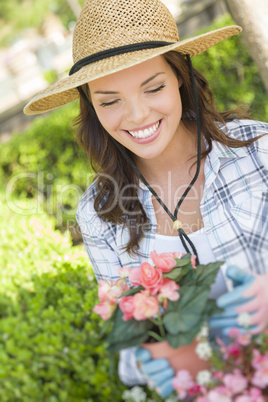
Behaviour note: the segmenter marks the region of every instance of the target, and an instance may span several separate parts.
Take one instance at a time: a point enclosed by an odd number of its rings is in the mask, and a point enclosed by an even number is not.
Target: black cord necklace
[[[177,231],[179,235],[181,242],[187,253],[196,255],[197,264],[199,264],[199,260],[197,251],[192,241],[184,231],[182,228],[182,223],[177,217],[179,209],[182,203],[185,199],[190,190],[193,186],[197,179],[200,171],[201,161],[201,135],[200,112],[199,105],[198,96],[192,65],[190,56],[186,55],[190,73],[190,76],[192,84],[195,102],[197,127],[197,163],[196,172],[193,178],[181,197],[176,206],[175,210],[173,215],[158,195],[150,185],[141,173],[137,168],[122,146],[112,137],[111,138],[115,145],[143,182],[172,220],[173,222],[173,226]],[[188,245],[191,247],[192,251],[189,249]]]

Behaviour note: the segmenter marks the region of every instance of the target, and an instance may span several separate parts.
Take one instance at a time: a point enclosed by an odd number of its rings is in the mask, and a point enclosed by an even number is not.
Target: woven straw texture
[[[51,110],[79,98],[79,94],[76,87],[93,80],[132,66],[172,50],[178,51],[183,54],[188,54],[192,57],[203,52],[215,44],[228,37],[239,33],[242,29],[237,26],[227,27],[180,42],[177,26],[171,14],[164,4],[158,0],[87,0],[84,5],[74,31],[73,42],[73,57],[74,63],[90,55],[113,48],[137,43],[155,41],[163,41],[173,43],[165,47],[135,51],[111,57],[89,64],[70,76],[62,79],[41,92],[23,109],[25,114],[37,114]]]

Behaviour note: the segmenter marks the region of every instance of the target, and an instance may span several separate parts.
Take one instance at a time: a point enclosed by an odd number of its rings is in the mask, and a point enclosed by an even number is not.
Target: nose
[[[129,122],[135,124],[139,125],[144,122],[145,122],[150,113],[150,109],[143,100],[139,98],[137,98],[129,100],[127,108],[127,112],[126,117]]]

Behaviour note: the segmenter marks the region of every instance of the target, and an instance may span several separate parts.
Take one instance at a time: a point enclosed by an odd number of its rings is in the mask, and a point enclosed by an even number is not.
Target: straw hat
[[[164,4],[158,0],[87,0],[84,5],[74,31],[73,42],[73,55],[74,65],[69,76],[57,82],[41,92],[26,105],[23,113],[31,115],[46,112],[79,98],[77,87],[93,80],[135,65],[169,51],[177,51],[183,54],[188,54],[192,57],[201,53],[226,38],[238,34],[242,29],[238,26],[229,26],[180,42],[177,26],[171,14]]]

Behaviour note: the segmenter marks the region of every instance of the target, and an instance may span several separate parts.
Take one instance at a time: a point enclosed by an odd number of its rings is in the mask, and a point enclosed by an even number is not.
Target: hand
[[[172,380],[174,376],[174,370],[170,366],[168,360],[163,358],[161,359],[152,359],[150,352],[146,349],[142,348],[138,348],[135,354],[138,363],[140,363],[140,367],[142,371],[148,379],[148,385],[154,387],[159,395],[165,398],[169,396],[174,390],[172,384]]]
[[[249,320],[249,329],[252,334],[257,334],[263,331],[268,323],[268,275],[258,275],[249,273],[235,267],[229,267],[226,273],[227,277],[233,280],[235,286],[234,290],[219,297],[217,301],[217,307],[225,309],[224,314],[214,315],[210,321],[211,328],[223,328],[223,332],[227,334],[231,327],[238,327],[243,333],[246,329],[238,325],[238,314],[247,313],[250,315]]]

